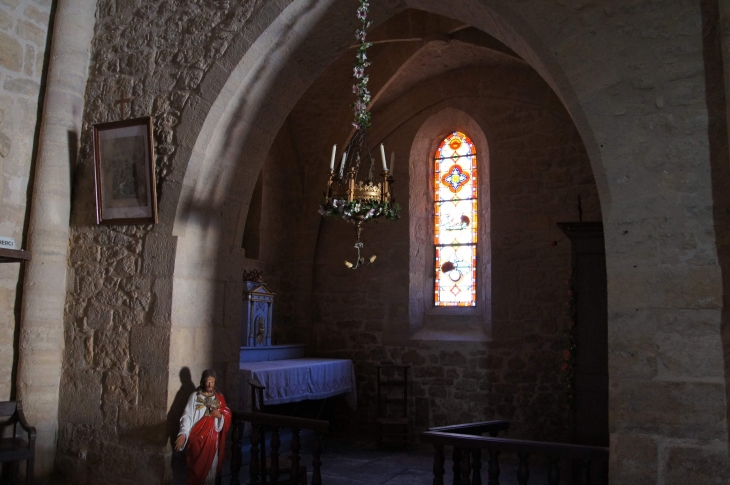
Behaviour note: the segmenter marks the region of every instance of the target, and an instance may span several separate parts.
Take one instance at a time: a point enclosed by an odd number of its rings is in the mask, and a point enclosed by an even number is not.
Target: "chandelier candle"
[[[385,153],[384,146],[385,145],[381,144],[380,145],[381,158],[383,167],[383,171],[388,171],[388,168],[386,162],[386,158]]]
[[[347,153],[346,150],[343,154],[339,172],[340,179],[341,177],[342,179],[344,170]]]
[[[333,145],[332,153],[331,157],[330,170],[334,171],[335,160],[336,156],[336,152],[337,144]]]

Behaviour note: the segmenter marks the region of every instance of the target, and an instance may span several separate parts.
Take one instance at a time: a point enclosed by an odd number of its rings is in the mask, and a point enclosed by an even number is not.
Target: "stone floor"
[[[430,485],[433,480],[433,448],[423,445],[407,450],[379,450],[373,441],[339,436],[328,436],[323,440],[322,473],[323,485],[367,484],[372,485]],[[501,463],[501,485],[516,485],[516,466],[507,458],[505,463]],[[306,465],[311,475],[311,437],[303,436],[302,463]],[[528,483],[541,484],[547,483],[544,467],[538,466],[530,470],[531,477]],[[249,484],[249,469],[246,465],[239,475],[241,484]],[[230,468],[224,467],[222,485],[230,485]],[[445,483],[452,483],[451,464],[447,458]],[[484,484],[488,483],[485,463],[482,472],[482,480]],[[243,463],[247,464],[251,459],[245,449]],[[282,437],[282,444],[287,442],[286,437]],[[287,452],[282,449],[282,456]]]

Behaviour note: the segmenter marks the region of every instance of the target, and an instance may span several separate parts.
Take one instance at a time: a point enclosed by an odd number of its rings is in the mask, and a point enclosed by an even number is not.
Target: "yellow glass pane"
[[[476,247],[478,231],[477,167],[476,150],[472,141],[464,133],[454,132],[444,139],[436,152],[434,171],[434,243],[436,247],[434,302],[436,306],[476,306]]]

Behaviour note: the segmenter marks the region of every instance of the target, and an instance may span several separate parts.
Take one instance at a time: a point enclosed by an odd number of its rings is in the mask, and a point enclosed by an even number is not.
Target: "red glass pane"
[[[443,140],[436,153],[434,176],[434,243],[436,247],[435,276],[435,306],[475,306],[477,277],[476,270],[476,249],[478,230],[477,167],[476,150],[472,141],[464,133],[454,132]]]

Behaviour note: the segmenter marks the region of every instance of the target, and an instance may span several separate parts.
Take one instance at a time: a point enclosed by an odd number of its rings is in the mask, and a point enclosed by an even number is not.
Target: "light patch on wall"
[[[3,203],[14,205],[25,206],[27,192],[26,194],[29,178],[27,177],[19,176],[17,177],[7,177],[7,191],[4,195]]]

